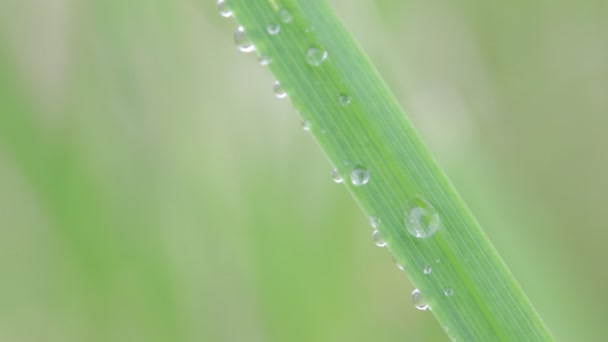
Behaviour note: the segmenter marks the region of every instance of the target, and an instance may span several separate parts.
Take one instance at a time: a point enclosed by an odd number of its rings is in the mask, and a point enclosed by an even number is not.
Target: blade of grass
[[[463,202],[413,129],[394,97],[325,1],[271,0],[266,1],[228,0],[226,4],[260,54],[272,60],[269,66],[325,153],[364,212],[377,221],[379,234],[417,288],[437,319],[452,339],[462,341],[553,341],[552,336]]]

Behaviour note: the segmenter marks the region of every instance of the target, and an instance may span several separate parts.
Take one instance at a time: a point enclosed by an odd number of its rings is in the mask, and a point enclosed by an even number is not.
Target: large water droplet
[[[368,216],[369,222],[372,228],[377,229],[381,222],[381,219],[378,217],[374,216]]]
[[[338,96],[338,101],[341,106],[345,107],[349,105],[351,101],[351,97],[345,94],[341,93]]]
[[[454,290],[451,288],[447,288],[445,289],[444,290],[444,295],[450,297],[448,296],[452,296],[454,294]]]
[[[360,166],[356,166],[351,172],[350,176],[352,184],[356,186],[360,186],[364,185],[368,183],[370,178],[370,174],[368,170]]]
[[[280,31],[281,28],[279,24],[277,23],[271,23],[267,25],[267,32],[271,35],[277,35]]]
[[[414,197],[406,204],[405,213],[405,225],[408,232],[412,235],[418,238],[425,238],[431,236],[439,229],[441,222],[439,215],[435,208],[427,201],[418,197]]]
[[[283,89],[279,81],[275,81],[273,88],[273,90],[277,98],[284,98],[288,95],[287,94]]]
[[[375,244],[379,247],[384,247],[387,245],[383,238],[381,236],[378,230],[374,230],[372,237]]]
[[[430,306],[425,302],[419,290],[418,289],[414,289],[412,293],[412,301],[416,309],[421,310],[429,310]]]
[[[219,12],[220,15],[227,18],[232,16],[234,14],[233,13],[227,5],[225,1],[226,0],[217,0],[217,5]]]
[[[318,45],[313,45],[308,48],[308,49],[306,53],[306,59],[307,63],[314,66],[318,66],[326,60],[328,56],[328,52],[325,49]]]
[[[308,120],[306,120],[301,123],[301,125],[303,130],[306,131],[310,131],[311,129],[311,125],[312,125],[310,121]]]
[[[429,266],[425,266],[423,269],[424,274],[428,274],[427,275],[431,273],[432,272],[432,268]]]
[[[293,17],[291,13],[286,9],[281,9],[279,12],[279,16],[281,21],[284,23],[289,23],[293,21]]]
[[[340,175],[337,169],[333,169],[331,172],[331,176],[332,180],[336,183],[341,183],[343,182],[343,178]]]
[[[259,61],[260,65],[265,66],[269,65],[272,61],[272,58],[270,56],[266,55],[262,55],[259,57]]]
[[[234,35],[234,40],[237,47],[240,51],[245,52],[251,52],[255,50],[255,46],[250,42],[246,36],[243,26],[238,26],[236,31]]]

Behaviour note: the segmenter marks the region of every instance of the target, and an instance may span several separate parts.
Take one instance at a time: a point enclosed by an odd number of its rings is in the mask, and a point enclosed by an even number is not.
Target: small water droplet
[[[331,176],[332,180],[336,183],[341,183],[343,182],[343,178],[340,175],[337,169],[333,169],[331,172]]]
[[[385,247],[386,245],[386,243],[382,238],[378,230],[374,230],[372,236],[374,243],[379,247]]]
[[[246,36],[243,26],[238,26],[236,31],[234,35],[234,40],[237,47],[240,51],[245,52],[251,52],[255,50],[255,46],[250,42]]]
[[[341,106],[345,107],[349,105],[351,101],[351,97],[345,94],[341,93],[338,96],[338,101]]]
[[[284,98],[288,95],[287,94],[283,89],[279,81],[275,81],[273,88],[273,90],[277,98]]]
[[[277,23],[271,23],[267,25],[267,32],[271,35],[277,35],[280,31],[281,28],[279,24]]]
[[[404,269],[404,268],[395,257],[394,255],[390,255],[392,256],[392,259],[395,264],[397,268],[403,271]]]
[[[424,274],[428,274],[427,275],[431,273],[432,272],[432,268],[429,266],[425,266],[423,269]]]
[[[425,311],[430,309],[430,307],[424,300],[419,290],[418,289],[414,289],[412,293],[412,300],[414,305],[416,309]]]
[[[444,290],[444,295],[450,297],[448,296],[452,296],[454,294],[454,290],[451,288],[447,288],[445,289]]]
[[[318,45],[313,45],[308,48],[308,49],[306,53],[306,59],[307,63],[313,66],[318,66],[326,60],[328,56],[328,52],[325,49]]]
[[[308,120],[306,120],[301,123],[301,125],[303,130],[306,131],[310,131],[311,129],[311,122]]]
[[[440,259],[438,258],[436,259],[435,260],[436,263],[440,263]]]
[[[356,186],[360,186],[364,185],[368,183],[370,178],[370,174],[368,170],[360,166],[356,166],[351,172],[350,176],[352,184]]]
[[[219,12],[219,14],[223,17],[228,18],[232,16],[234,14],[233,13],[230,9],[225,2],[225,0],[217,0],[217,5]]]
[[[429,202],[424,199],[418,197],[414,197],[406,204],[405,213],[405,225],[408,232],[412,235],[418,238],[426,238],[434,234],[438,230],[441,223],[441,220],[437,211]]]
[[[381,222],[381,219],[379,217],[373,216],[368,216],[369,222],[372,228],[377,229]]]
[[[289,23],[293,21],[293,17],[290,12],[286,9],[281,9],[279,13],[280,20],[284,23]]]
[[[263,55],[259,57],[259,61],[260,65],[265,66],[269,65],[272,61],[272,58],[270,56],[266,55]]]

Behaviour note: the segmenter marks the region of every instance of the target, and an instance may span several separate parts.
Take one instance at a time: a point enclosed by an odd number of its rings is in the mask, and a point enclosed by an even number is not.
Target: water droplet
[[[338,96],[338,101],[341,106],[345,107],[349,105],[351,101],[351,97],[345,94],[341,93]]]
[[[293,21],[293,17],[290,12],[286,9],[281,9],[279,13],[280,20],[284,23],[289,23]]]
[[[234,40],[237,47],[240,51],[245,52],[251,52],[255,50],[255,46],[250,42],[246,36],[243,26],[238,26],[236,31],[234,35]]]
[[[424,300],[419,290],[418,289],[414,289],[412,293],[412,300],[414,305],[416,309],[425,311],[430,309],[430,307]]]
[[[219,10],[219,14],[223,17],[228,18],[232,16],[234,14],[233,13],[230,9],[225,2],[225,0],[217,0],[217,6]]]
[[[381,219],[379,217],[373,216],[368,216],[369,222],[372,228],[378,228],[381,222]]]
[[[440,259],[438,258],[436,259],[435,260],[436,263],[440,263]]]
[[[266,55],[263,55],[259,57],[259,62],[262,66],[266,66],[268,65],[272,62],[272,58],[270,56]]]
[[[279,24],[277,23],[271,23],[267,25],[267,32],[271,35],[277,35],[280,31],[281,28]]]
[[[372,237],[375,244],[379,247],[385,247],[386,245],[386,243],[382,238],[378,230],[374,230]]]
[[[444,290],[444,295],[450,297],[448,296],[452,296],[454,294],[454,290],[451,288],[447,288],[445,289]]]
[[[307,63],[313,66],[318,66],[326,60],[328,56],[328,52],[323,48],[317,45],[313,45],[308,48],[308,49],[306,53],[306,59]]]
[[[306,120],[301,123],[301,125],[303,130],[306,131],[310,131],[311,129],[311,122],[308,120]]]
[[[343,182],[343,178],[340,175],[337,169],[333,169],[331,172],[331,176],[332,180],[336,183],[341,183]]]
[[[412,235],[418,238],[425,238],[434,234],[439,228],[441,221],[438,213],[434,207],[427,201],[419,197],[415,197],[406,203],[405,216],[405,223],[407,231]]]
[[[392,256],[392,259],[395,264],[397,268],[403,271],[404,269],[404,268],[395,257],[394,255],[390,255]]]
[[[279,81],[275,81],[273,88],[273,90],[277,98],[284,98],[288,95],[287,94],[283,89]]]
[[[428,274],[427,275],[431,273],[432,272],[432,268],[429,266],[425,266],[423,269],[424,274]]]
[[[370,174],[368,170],[360,166],[356,166],[351,172],[350,176],[352,184],[356,186],[360,186],[364,185],[368,183],[370,178]]]

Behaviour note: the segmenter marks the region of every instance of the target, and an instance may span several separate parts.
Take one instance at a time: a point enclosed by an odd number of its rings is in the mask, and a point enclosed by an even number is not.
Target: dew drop
[[[308,120],[306,120],[301,123],[301,125],[303,130],[306,131],[310,131],[311,129],[311,122]]]
[[[370,178],[370,174],[368,170],[360,166],[356,166],[351,172],[350,176],[352,184],[356,186],[360,186],[364,185],[368,183]]]
[[[272,58],[270,56],[266,55],[263,55],[259,57],[259,61],[260,65],[265,66],[269,65],[272,61]]]
[[[424,300],[419,290],[418,289],[414,289],[412,293],[412,300],[414,305],[416,309],[425,311],[430,309],[430,307]]]
[[[251,52],[255,50],[255,46],[250,42],[246,36],[243,26],[238,26],[236,31],[234,35],[234,40],[237,47],[240,51],[245,52]]]
[[[444,295],[449,297],[453,295],[454,294],[454,290],[451,288],[448,288],[444,289]]]
[[[279,81],[275,81],[273,88],[274,93],[277,98],[284,98],[288,95],[287,94],[283,89]]]
[[[393,262],[395,263],[396,267],[402,271],[404,270],[404,268],[395,257],[396,256],[392,255],[391,254]]]
[[[424,274],[428,274],[427,275],[431,273],[432,272],[432,268],[429,266],[425,266],[423,269]]]
[[[281,28],[279,24],[277,23],[271,23],[267,25],[267,30],[268,34],[273,35],[277,35],[280,31]]]
[[[417,197],[410,199],[406,205],[405,212],[405,225],[408,232],[417,238],[426,238],[434,234],[438,230],[441,223],[441,220],[437,211],[429,202],[424,199]]]
[[[349,105],[351,101],[351,97],[345,94],[341,93],[338,96],[338,101],[341,106],[345,107]]]
[[[308,48],[308,49],[306,53],[306,59],[307,63],[313,66],[318,66],[326,60],[328,56],[328,51],[318,45],[313,45]]]
[[[223,17],[228,18],[232,16],[234,14],[233,13],[230,9],[225,2],[225,0],[217,0],[217,5],[219,12],[219,14]]]
[[[378,230],[374,230],[372,237],[375,244],[379,247],[384,247],[387,245],[385,241],[382,238]]]
[[[369,222],[372,228],[377,229],[381,222],[381,219],[378,217],[374,216],[368,216]]]
[[[436,259],[435,260],[436,263],[440,263],[440,259],[438,258]]]
[[[281,9],[279,13],[280,20],[284,23],[289,23],[293,21],[293,17],[291,13],[286,9]]]
[[[343,178],[340,175],[337,169],[333,169],[331,172],[331,176],[332,180],[336,183],[341,183],[343,182]]]

